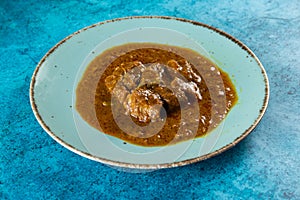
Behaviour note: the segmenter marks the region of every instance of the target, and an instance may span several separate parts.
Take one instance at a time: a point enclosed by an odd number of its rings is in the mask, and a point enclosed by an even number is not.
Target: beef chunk
[[[146,88],[138,88],[135,90],[130,94],[129,94],[123,104],[125,108],[126,112],[126,114],[130,114],[131,116],[136,118],[141,122],[147,122],[154,121],[160,118],[160,115],[163,104],[163,102],[159,94],[155,93],[151,90]]]

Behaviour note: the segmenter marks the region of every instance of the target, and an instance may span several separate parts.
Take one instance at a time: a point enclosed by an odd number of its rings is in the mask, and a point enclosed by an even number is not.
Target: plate
[[[32,108],[37,120],[46,132],[56,141],[68,149],[84,157],[112,166],[137,169],[159,169],[185,165],[203,160],[221,153],[234,146],[248,135],[258,124],[266,110],[269,97],[269,85],[267,75],[264,68],[259,60],[247,46],[227,33],[202,23],[179,18],[156,16],[141,16],[116,19],[98,23],[82,29],[65,38],[48,51],[39,63],[34,72],[30,87],[30,99]],[[76,88],[89,62],[103,51],[114,46],[132,42],[147,42],[179,46],[189,48],[197,51],[214,62],[224,71],[228,73],[236,89],[239,98],[237,103],[218,127],[205,136],[173,145],[161,147],[144,147],[131,144],[105,134],[92,127],[83,120],[75,108]]]

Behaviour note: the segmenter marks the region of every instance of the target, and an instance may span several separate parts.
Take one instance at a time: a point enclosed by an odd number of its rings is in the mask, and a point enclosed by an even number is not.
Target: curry
[[[114,47],[105,51],[99,55],[90,63],[76,89],[76,108],[83,119],[95,128],[106,134],[116,137],[133,144],[144,146],[161,146],[173,144],[206,135],[213,129],[217,127],[237,101],[238,97],[235,89],[228,75],[207,58],[192,50],[185,48],[167,45],[148,43],[129,43],[124,45]]]

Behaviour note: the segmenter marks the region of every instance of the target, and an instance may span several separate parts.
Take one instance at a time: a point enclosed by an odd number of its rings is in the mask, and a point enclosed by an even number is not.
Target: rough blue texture
[[[129,1],[121,0],[99,2],[95,0],[61,2],[56,0],[42,1],[18,1],[0,0],[0,92],[1,96],[0,101],[0,165],[1,169],[0,182],[0,199],[109,199],[120,198],[125,199],[142,197],[148,199],[195,199],[199,198],[212,199],[300,199],[300,74],[300,0],[262,0],[201,1],[187,0],[154,0],[150,3],[134,0]],[[31,111],[28,94],[30,79],[37,63],[48,50],[60,40],[71,33],[88,25],[104,20],[131,15],[168,15],[196,20],[219,28],[233,35],[248,45],[261,60],[269,75],[271,90],[270,104],[264,117],[256,129],[243,141],[232,149],[214,158],[198,163],[183,167],[163,170],[142,174],[125,173],[79,156],[65,149],[49,137],[38,124]]]

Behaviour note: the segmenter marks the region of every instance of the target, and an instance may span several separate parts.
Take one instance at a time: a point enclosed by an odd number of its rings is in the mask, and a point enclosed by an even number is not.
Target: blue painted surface
[[[279,0],[218,1],[154,0],[150,3],[138,1],[103,1],[99,2],[95,0],[59,2],[54,0],[41,2],[37,1],[10,1],[1,0],[0,5],[0,108],[1,112],[0,119],[0,199],[91,199],[95,198],[108,199],[120,198],[125,199],[142,197],[148,199],[300,199],[300,84],[300,0],[283,1]],[[199,21],[220,28],[239,39],[251,48],[263,63],[269,76],[271,91],[269,107],[260,124],[249,136],[235,147],[218,156],[202,162],[183,167],[162,170],[141,174],[135,174],[118,171],[101,164],[79,156],[65,149],[49,137],[38,124],[31,111],[28,94],[30,79],[37,63],[48,50],[60,40],[73,32],[86,26],[104,20],[133,15],[164,15],[180,17]]]

